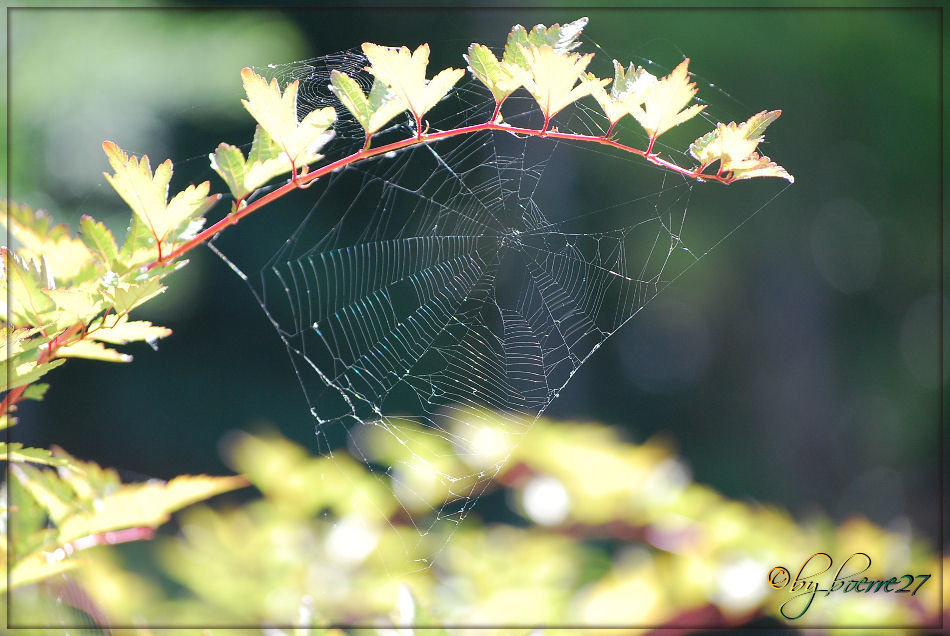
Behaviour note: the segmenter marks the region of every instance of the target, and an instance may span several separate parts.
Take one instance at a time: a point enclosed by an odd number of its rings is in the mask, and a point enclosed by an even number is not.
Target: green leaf
[[[127,313],[163,292],[167,289],[157,275],[141,283],[120,282],[115,286],[103,291],[104,297],[112,301],[116,313],[121,314]]]
[[[634,108],[642,104],[644,96],[647,90],[659,80],[640,66],[636,68],[632,62],[626,70],[618,61],[614,59],[613,64],[615,73],[609,94],[605,89],[602,81],[590,74],[586,74],[585,81],[594,81],[591,93],[603,110],[611,125],[617,122]]]
[[[86,559],[69,558],[60,560],[51,560],[46,552],[35,552],[10,564],[9,582],[5,576],[0,581],[0,592],[6,592],[8,582],[11,588],[37,582],[71,570],[85,563]]]
[[[44,290],[45,295],[53,301],[56,307],[56,323],[60,328],[64,329],[77,322],[87,323],[102,310],[102,303],[103,299],[99,285],[95,280],[79,285],[75,285],[69,288]]]
[[[0,247],[0,258],[4,267],[0,270],[0,306],[10,325],[17,327],[44,327],[52,320],[47,314],[56,309],[53,301],[44,293],[45,289],[54,288],[55,284],[42,256],[40,260],[27,261],[5,248]]]
[[[88,337],[92,339],[113,344],[125,344],[136,341],[152,341],[172,335],[172,330],[162,327],[153,325],[147,321],[130,321],[123,315],[113,324],[106,326],[101,326],[89,330]]]
[[[40,401],[44,398],[46,393],[49,388],[49,384],[43,383],[38,384],[33,384],[27,387],[22,394],[22,399],[34,400],[35,401]]]
[[[247,110],[278,145],[295,165],[306,163],[306,157],[316,154],[333,136],[333,132],[328,130],[336,118],[335,110],[331,107],[311,111],[298,124],[297,115],[297,96],[299,81],[294,81],[288,84],[282,94],[276,78],[268,84],[266,80],[247,67],[241,72],[244,87],[248,100],[241,100]]]
[[[228,477],[191,476],[178,476],[169,482],[150,481],[146,483],[123,485],[119,490],[98,499],[94,510],[79,512],[65,519],[59,526],[59,542],[66,543],[88,535],[126,528],[145,526],[155,527],[168,520],[170,513],[193,503],[227,491],[245,487],[249,483],[241,476]]]
[[[705,105],[693,105],[685,108],[692,100],[697,91],[696,84],[689,81],[688,64],[690,60],[686,57],[670,74],[656,82],[645,91],[642,103],[631,108],[630,112],[653,140],[668,130],[692,118],[705,108]]]
[[[118,249],[115,238],[111,232],[102,222],[98,222],[88,215],[82,215],[80,222],[80,232],[81,238],[91,253],[107,268],[112,269],[118,256]]]
[[[219,144],[214,153],[209,155],[211,166],[225,181],[236,200],[243,200],[249,194],[279,175],[290,172],[293,167],[287,156],[262,127],[258,125],[255,130],[254,138],[246,161],[242,152],[238,147],[224,143]],[[309,164],[323,158],[322,154],[307,154],[298,161],[298,165]]]
[[[519,44],[525,63],[525,68],[515,70],[520,77],[523,85],[537,102],[547,120],[568,105],[589,94],[597,83],[606,84],[609,80],[599,80],[584,75],[584,71],[593,57],[593,53],[582,56],[575,53],[557,51],[547,44],[539,46],[532,45],[524,46]],[[583,77],[584,81],[578,83]]]
[[[331,74],[331,81],[330,88],[347,109],[362,126],[367,137],[371,136],[399,114],[407,110],[408,104],[404,101],[382,81],[376,78],[367,97],[357,82],[345,74],[335,70]]]
[[[377,79],[385,84],[405,103],[416,118],[420,118],[440,101],[465,73],[462,69],[448,68],[443,70],[430,80],[425,78],[429,57],[429,44],[421,44],[412,54],[407,47],[386,47],[371,43],[363,43],[362,50],[372,64],[368,69]]]
[[[25,463],[15,463],[10,466],[10,472],[17,481],[46,512],[52,522],[58,525],[76,510],[79,504],[73,496],[71,489],[52,472],[40,469]]]
[[[690,153],[700,164],[701,169],[717,161],[720,162],[719,174],[729,174],[736,180],[758,177],[779,177],[793,182],[794,178],[782,168],[765,157],[761,157],[755,151],[764,138],[764,132],[782,113],[778,110],[762,111],[750,117],[746,122],[739,124],[732,122],[728,124],[718,123],[715,129],[694,141],[690,146]]]
[[[155,240],[148,226],[137,215],[133,215],[127,236],[118,255],[118,263],[122,265],[122,270],[130,270],[141,264],[151,262],[154,258],[156,251]]]
[[[106,361],[115,362],[132,362],[132,356],[105,347],[102,343],[87,339],[83,339],[69,345],[63,346],[56,350],[56,356],[62,358],[74,357]]]
[[[149,228],[156,241],[163,241],[183,225],[200,216],[220,199],[220,195],[208,196],[210,185],[208,181],[187,187],[168,201],[168,190],[172,172],[171,160],[166,160],[156,168],[153,176],[147,155],[140,159],[128,155],[112,142],[106,141],[102,146],[114,171],[113,175],[104,172],[105,177],[136,215]]]
[[[512,70],[509,64],[500,62],[489,48],[481,44],[473,43],[468,50],[468,54],[463,56],[467,63],[470,72],[490,90],[496,103],[500,104],[512,93],[521,86],[521,80]]]
[[[35,360],[17,360],[10,364],[11,361],[6,360],[0,361],[0,376],[8,380],[9,384],[5,381],[3,389],[7,390],[31,384],[43,376],[50,371],[63,364],[65,360],[59,359],[55,359],[38,365]]]
[[[588,22],[588,18],[583,17],[575,21],[564,25],[555,24],[549,27],[539,24],[533,27],[529,33],[522,25],[515,25],[510,32],[507,40],[503,58],[505,63],[527,69],[528,65],[523,52],[520,47],[541,46],[547,46],[551,48],[557,53],[564,53],[574,50],[581,44],[577,39]]]
[[[732,161],[740,161],[750,156],[756,149],[759,143],[764,139],[763,135],[768,126],[782,114],[780,110],[774,111],[762,111],[752,116],[746,122],[739,124],[732,122],[725,124],[719,123],[714,130],[699,138],[691,144],[689,150],[691,155],[700,162],[700,166],[705,166],[717,160],[721,160],[725,163]]]
[[[42,210],[33,210],[27,206],[14,204],[8,205],[0,203],[0,210],[6,213],[0,214],[0,221],[10,231],[10,236],[18,241],[21,247],[16,251],[27,261],[45,262],[53,279],[67,281],[77,276],[92,259],[92,255],[81,240],[72,237],[67,225],[55,225],[48,213]]]
[[[4,442],[0,442],[0,458],[10,462],[31,463],[41,464],[55,467],[64,466],[69,466],[79,471],[78,467],[72,464],[69,459],[55,456],[48,450],[39,448],[25,448],[22,443],[12,443],[8,445]]]

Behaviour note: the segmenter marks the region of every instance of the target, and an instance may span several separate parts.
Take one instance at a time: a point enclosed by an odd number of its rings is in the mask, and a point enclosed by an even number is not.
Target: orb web
[[[398,499],[400,523],[409,523],[422,535],[448,536],[506,465],[514,440],[545,411],[587,359],[667,285],[706,252],[691,250],[684,235],[694,182],[595,145],[516,135],[498,130],[478,132],[409,148],[350,165],[314,183],[306,192],[310,212],[262,266],[246,270],[236,255],[219,253],[244,279],[286,347],[310,409],[320,450],[329,455],[347,451],[387,484]],[[328,161],[355,151],[363,144],[363,132],[327,88],[330,70],[346,71],[367,90],[371,82],[363,56],[352,51],[292,64],[255,69],[282,84],[300,79],[299,114],[330,105],[337,109],[336,139],[327,147]],[[495,104],[485,87],[467,77],[425,118],[432,132],[488,121]],[[581,101],[556,116],[553,125],[564,131],[603,136],[607,124],[599,112]],[[541,128],[541,117],[532,99],[521,90],[506,100],[502,113],[513,126]],[[578,198],[574,176],[599,164],[622,167],[623,180],[606,176]],[[373,138],[374,146],[415,135],[412,119],[404,114]],[[664,153],[687,166],[684,154],[663,146]]]

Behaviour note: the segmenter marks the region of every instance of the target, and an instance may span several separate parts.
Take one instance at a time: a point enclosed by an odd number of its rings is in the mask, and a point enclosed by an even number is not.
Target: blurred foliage
[[[777,612],[792,594],[768,587],[767,576],[779,564],[793,572],[816,550],[828,552],[838,564],[855,551],[870,554],[874,564],[864,575],[873,580],[942,571],[938,556],[906,528],[882,528],[857,517],[836,527],[824,518],[796,520],[780,508],[730,500],[695,481],[664,439],[632,445],[605,426],[591,423],[539,421],[525,433],[513,435],[484,418],[485,439],[495,440],[479,454],[446,457],[440,447],[423,459],[452,465],[464,474],[473,463],[493,464],[499,451],[511,457],[489,488],[505,496],[513,513],[511,523],[485,522],[474,513],[448,530],[423,534],[409,524],[388,477],[372,473],[344,451],[317,457],[269,429],[255,435],[235,433],[225,443],[226,460],[248,477],[262,495],[244,503],[192,506],[178,517],[179,532],[140,545],[134,559],[129,546],[92,546],[79,566],[15,593],[13,605],[19,624],[129,626],[214,626],[213,633],[238,633],[238,628],[270,625],[281,628],[355,624],[386,634],[399,625],[508,625],[497,633],[526,633],[532,625],[647,626],[726,626],[786,623]],[[937,624],[939,580],[932,578],[915,595],[842,593],[816,596],[809,610],[792,626],[904,625]],[[382,439],[389,435],[379,427],[369,434]],[[558,520],[548,515],[552,508],[564,511]],[[447,497],[433,490],[431,504]],[[50,613],[53,597],[63,601]]]

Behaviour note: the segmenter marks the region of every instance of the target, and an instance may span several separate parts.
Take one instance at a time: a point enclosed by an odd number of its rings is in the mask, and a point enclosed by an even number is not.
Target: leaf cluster
[[[85,560],[72,557],[76,552],[96,545],[118,542],[124,530],[134,538],[151,538],[153,528],[166,521],[171,513],[194,502],[246,485],[242,477],[180,476],[168,482],[153,480],[143,483],[122,483],[117,473],[90,462],[79,461],[61,450],[26,449],[19,444],[0,443],[0,452],[10,463],[10,481],[3,485],[3,501],[9,501],[12,509],[6,512],[8,541],[0,543],[0,561],[9,573],[0,584],[0,590],[27,584],[80,566]],[[32,464],[42,464],[56,469],[42,468]]]

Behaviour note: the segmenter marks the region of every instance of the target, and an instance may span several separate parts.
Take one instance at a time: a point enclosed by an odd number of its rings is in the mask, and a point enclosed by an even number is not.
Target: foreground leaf
[[[76,470],[79,470],[77,466],[72,465],[71,461],[67,458],[54,456],[49,450],[38,448],[30,448],[24,447],[22,443],[15,443],[7,444],[0,441],[0,458],[10,462],[26,462],[46,465],[55,467],[62,466],[68,466]]]
[[[364,130],[367,139],[379,130],[396,116],[408,109],[409,105],[395,92],[389,88],[387,84],[378,78],[375,79],[368,96],[363,93],[362,89],[357,82],[346,74],[333,70],[330,77],[331,82],[330,88],[341,102],[360,124]]]
[[[630,112],[653,140],[668,130],[692,118],[705,108],[705,105],[693,105],[686,108],[698,90],[695,83],[689,81],[688,64],[690,59],[686,58],[668,75],[658,81],[645,92],[642,105],[634,106]]]
[[[368,70],[378,79],[389,87],[408,107],[415,117],[419,119],[440,101],[464,74],[464,70],[452,68],[444,69],[430,80],[426,80],[426,69],[429,59],[429,44],[421,44],[412,54],[407,47],[386,47],[371,43],[364,43],[361,48],[371,64]]]
[[[126,316],[122,316],[112,324],[99,326],[89,331],[88,338],[112,344],[125,344],[138,341],[152,341],[172,335],[172,330],[167,328],[153,325],[147,321],[129,321]]]
[[[92,255],[82,241],[72,236],[67,225],[54,225],[50,215],[45,210],[36,210],[24,205],[0,203],[0,221],[9,230],[10,236],[19,242],[21,247],[17,251],[25,260],[45,260],[53,278],[62,281],[67,281],[77,276],[92,260]]]
[[[88,215],[82,215],[80,222],[80,232],[81,238],[89,250],[100,262],[104,266],[109,269],[114,268],[118,253],[116,241],[111,231],[101,222],[96,221]]]
[[[589,78],[579,83],[586,68],[593,57],[593,53],[582,56],[575,53],[560,52],[547,45],[536,46],[532,45],[525,46],[518,44],[525,61],[525,69],[518,69],[523,85],[537,102],[547,121],[566,106],[591,93],[593,87],[599,83],[601,87],[609,81]]]
[[[611,126],[643,104],[644,97],[648,89],[657,83],[657,78],[641,67],[635,67],[632,62],[626,70],[617,60],[613,61],[615,73],[609,94],[605,89],[602,81],[593,76],[588,74],[584,81],[594,82],[590,92],[603,110]]]
[[[740,125],[733,121],[728,124],[719,123],[714,130],[699,138],[690,145],[690,153],[700,164],[700,171],[716,161],[720,162],[719,174],[731,174],[735,180],[767,176],[784,178],[793,183],[794,179],[784,169],[772,162],[766,157],[761,157],[755,151],[764,138],[764,131],[782,114],[779,110],[759,112]]]
[[[132,362],[132,356],[105,347],[102,343],[87,339],[83,339],[67,346],[63,346],[56,350],[56,356],[61,358],[74,357],[90,359],[113,362]]]
[[[112,142],[105,141],[103,148],[115,173],[111,175],[104,173],[105,177],[136,215],[150,230],[154,238],[160,242],[185,223],[200,216],[220,199],[220,195],[208,196],[210,183],[206,181],[196,186],[190,185],[167,202],[169,184],[172,174],[172,164],[169,159],[159,165],[152,174],[148,157],[144,155],[141,159],[128,155]]]
[[[511,94],[521,86],[521,79],[513,70],[509,63],[500,62],[489,48],[481,44],[474,43],[469,46],[467,54],[463,56],[471,73],[491,91],[496,104],[500,104]]]
[[[218,494],[246,486],[248,482],[242,477],[179,476],[168,482],[151,481],[147,483],[123,485],[118,491],[99,499],[94,510],[78,512],[66,519],[59,526],[59,541],[63,543],[75,540],[88,535],[124,528],[143,526],[155,527],[168,520],[170,513],[191,504]]]
[[[584,17],[564,25],[554,24],[548,27],[542,24],[535,25],[529,33],[522,25],[515,25],[509,34],[507,41],[503,60],[508,64],[527,68],[528,66],[520,47],[532,47],[548,46],[556,53],[564,53],[574,50],[581,44],[577,39],[588,23],[588,17]]]
[[[259,124],[256,128],[252,144],[246,159],[238,147],[224,143],[219,144],[214,153],[209,155],[211,166],[223,179],[236,200],[243,200],[250,194],[276,177],[290,172],[294,166],[280,145],[271,138]],[[297,160],[296,165],[310,164],[323,158],[323,154],[305,153]]]
[[[333,132],[328,130],[336,118],[335,109],[331,107],[311,111],[299,123],[297,117],[297,98],[299,82],[295,81],[288,84],[282,93],[276,78],[269,82],[249,68],[244,68],[241,73],[244,87],[248,100],[242,100],[242,104],[294,164],[301,165],[308,162],[307,158],[317,153],[333,136]]]

